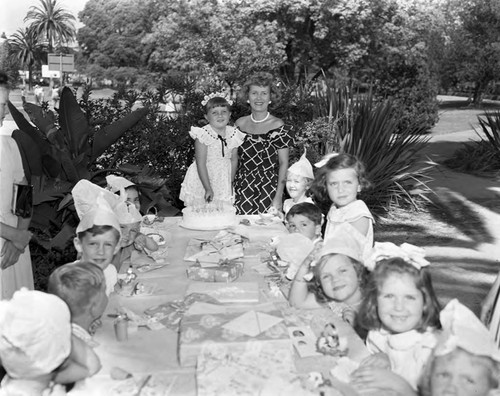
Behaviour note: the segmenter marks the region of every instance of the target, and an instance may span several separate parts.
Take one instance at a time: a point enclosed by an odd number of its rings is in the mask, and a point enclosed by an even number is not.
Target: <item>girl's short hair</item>
[[[217,96],[208,100],[205,106],[205,114],[208,114],[209,111],[214,108],[219,107],[226,107],[230,112],[231,110],[231,106],[228,101],[225,98]]]
[[[314,197],[319,202],[324,203],[331,202],[327,190],[327,177],[331,172],[336,170],[353,168],[356,172],[362,190],[368,189],[371,185],[370,181],[366,178],[366,172],[364,164],[353,155],[343,153],[329,159],[327,163],[319,169],[313,182],[310,188]]]
[[[321,225],[323,220],[321,210],[315,205],[309,202],[302,202],[297,204],[293,205],[286,215],[286,219],[288,222],[290,218],[297,215],[301,215],[307,218],[317,225]]]
[[[434,372],[437,359],[446,359],[450,360],[455,358],[459,354],[463,354],[467,355],[474,360],[474,363],[481,365],[487,370],[487,373],[490,389],[495,389],[499,387],[500,383],[500,364],[489,357],[476,355],[469,352],[457,346],[453,351],[441,356],[431,355],[426,364],[422,373],[419,387],[420,395],[425,396],[431,396],[431,389],[432,375]]]
[[[84,313],[94,297],[106,286],[104,272],[99,266],[89,262],[81,261],[83,262],[77,262],[65,264],[55,269],[50,276],[48,282],[48,292],[52,294],[56,295],[66,302],[73,317]]]
[[[249,97],[250,86],[266,87],[270,87],[270,99],[272,104],[276,104],[280,101],[281,97],[281,93],[278,87],[275,83],[273,75],[269,73],[265,72],[258,72],[249,77],[245,82],[238,94],[239,97],[245,104]]]
[[[423,294],[423,311],[422,318],[418,326],[415,330],[422,332],[426,331],[428,327],[442,328],[438,317],[441,308],[436,296],[433,288],[430,274],[427,268],[418,269],[400,258],[383,259],[378,262],[370,276],[367,284],[366,291],[358,317],[359,323],[362,327],[368,330],[380,329],[382,325],[378,315],[377,302],[379,291],[384,281],[388,278],[389,274],[410,275],[414,281],[416,288]]]
[[[314,276],[311,282],[310,287],[310,291],[314,294],[316,299],[318,303],[325,303],[335,301],[326,295],[321,285],[320,279],[322,270],[324,266],[330,258],[339,254],[334,254],[328,254],[321,257],[313,269]],[[365,266],[361,263],[351,258],[352,257],[345,256],[352,264],[354,268],[358,278],[359,288],[364,295],[364,289],[365,289],[368,277],[368,272]]]

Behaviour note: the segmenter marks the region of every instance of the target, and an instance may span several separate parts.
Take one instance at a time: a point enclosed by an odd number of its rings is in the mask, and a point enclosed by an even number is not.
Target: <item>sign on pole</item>
[[[74,63],[74,54],[48,54],[48,66],[49,70],[53,71],[68,72],[75,72]]]

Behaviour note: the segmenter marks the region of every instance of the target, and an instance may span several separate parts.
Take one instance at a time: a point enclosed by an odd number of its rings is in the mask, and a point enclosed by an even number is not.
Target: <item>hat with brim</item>
[[[64,301],[55,295],[33,290],[22,289],[14,293],[11,300],[0,301],[0,359],[4,368],[11,378],[33,378],[50,373],[62,364],[64,360],[68,357],[71,350],[71,321],[69,308]]]
[[[348,257],[360,263],[363,263],[363,253],[361,245],[352,235],[353,229],[348,229],[353,226],[346,224],[340,224],[330,236],[324,241],[323,246],[320,252],[320,257],[332,254],[340,254]]]

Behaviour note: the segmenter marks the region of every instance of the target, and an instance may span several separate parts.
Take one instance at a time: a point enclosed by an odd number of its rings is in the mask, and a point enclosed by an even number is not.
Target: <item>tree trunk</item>
[[[472,103],[476,106],[478,106],[482,103],[483,97],[484,94],[489,84],[489,81],[483,80],[482,81],[476,82],[474,90]]]

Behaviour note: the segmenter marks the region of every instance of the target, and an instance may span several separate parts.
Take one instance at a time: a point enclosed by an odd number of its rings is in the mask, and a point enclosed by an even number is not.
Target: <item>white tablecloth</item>
[[[142,327],[135,331],[129,332],[128,340],[123,342],[116,341],[113,324],[114,318],[107,316],[116,312],[120,305],[142,315],[144,310],[159,304],[175,300],[182,300],[191,281],[186,278],[186,267],[190,264],[183,260],[186,247],[190,238],[209,238],[216,235],[218,231],[197,231],[185,229],[179,226],[180,217],[171,217],[150,226],[145,230],[159,232],[166,238],[166,248],[165,267],[138,275],[141,282],[153,282],[157,286],[154,295],[125,297],[112,293],[110,301],[102,320],[103,324],[93,338],[100,344],[94,349],[102,361],[102,369],[98,374],[75,387],[70,395],[97,395],[108,394],[104,390],[108,391],[118,383],[110,378],[110,373],[113,367],[119,367],[139,378],[148,374],[161,373],[171,376],[174,381],[170,395],[196,395],[195,368],[181,368],[177,360],[178,334],[170,329],[164,329],[152,331]],[[258,281],[261,287],[266,288],[266,281],[252,267],[260,264],[260,259],[257,255],[260,246],[268,243],[272,237],[287,232],[281,222],[266,226],[255,226],[253,221],[259,217],[245,216],[252,221],[252,225],[246,228],[252,246],[246,251],[244,275],[237,281]],[[367,354],[361,341],[349,326],[340,324],[339,332],[349,333],[351,349],[357,361]],[[303,360],[302,365],[310,365],[313,369],[317,358],[309,362]]]

